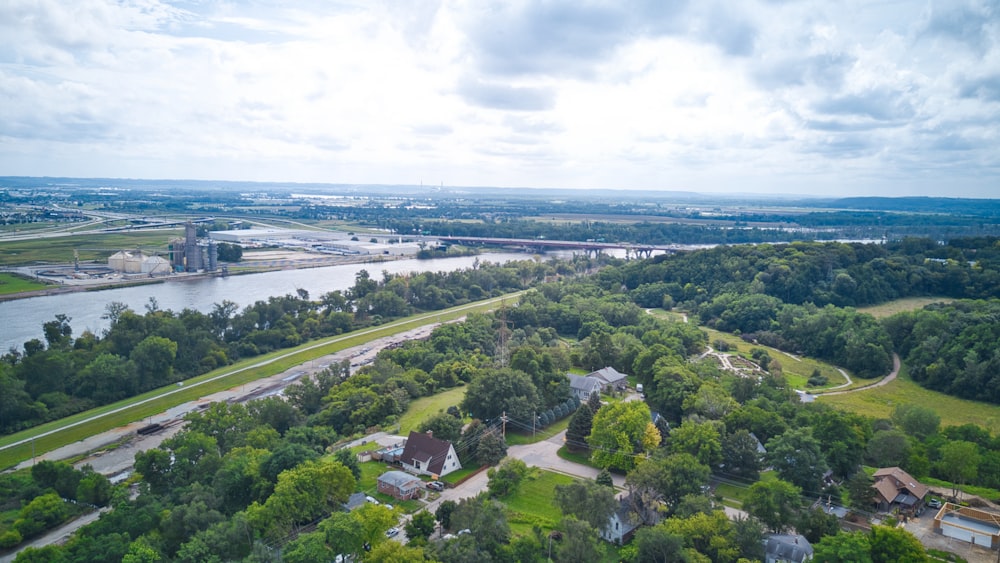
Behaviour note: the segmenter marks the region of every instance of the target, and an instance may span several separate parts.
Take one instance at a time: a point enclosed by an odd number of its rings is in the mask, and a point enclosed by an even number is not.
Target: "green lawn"
[[[43,289],[49,285],[28,279],[21,276],[4,272],[0,274],[0,295],[4,295],[13,294],[40,289]]]
[[[411,402],[406,412],[402,414],[399,420],[400,434],[406,436],[412,430],[416,430],[423,421],[441,412],[445,412],[448,407],[459,405],[465,395],[465,386],[459,386],[434,395],[417,399]]]
[[[599,467],[593,464],[590,460],[590,453],[585,451],[570,451],[566,446],[562,446],[557,451],[557,455],[561,458],[565,460],[599,469]]]
[[[897,405],[904,404],[916,404],[935,411],[941,418],[942,427],[970,423],[979,425],[987,429],[994,435],[1000,434],[1000,406],[980,402],[965,400],[923,388],[911,380],[904,364],[898,377],[893,381],[883,386],[848,394],[829,396],[820,395],[818,400],[857,413],[877,418],[889,418]]]
[[[450,484],[454,484],[473,473],[479,469],[479,465],[470,465],[441,477],[440,480]]]
[[[567,428],[573,413],[543,429],[537,430],[533,435],[530,433],[523,434],[519,432],[508,431],[506,437],[506,441],[508,445],[522,445],[534,443],[550,438],[558,434]]]
[[[552,530],[562,517],[560,510],[554,505],[555,486],[573,482],[575,478],[561,474],[540,470],[532,470],[524,479],[513,494],[500,500],[507,506],[507,516],[513,533],[519,535],[531,534],[533,525],[539,525],[547,532]]]
[[[447,321],[464,316],[473,311],[484,311],[493,308],[502,298],[497,298],[441,311],[417,315],[377,327],[309,343],[245,360],[185,381],[183,387],[166,386],[129,399],[94,409],[0,438],[0,468],[6,468],[31,458],[33,453],[40,454],[108,430],[161,413],[171,407],[226,389],[279,373],[313,359],[385,336],[419,327],[434,321]],[[38,436],[48,431],[57,431],[16,446],[8,446],[16,442]],[[98,418],[71,427],[67,425],[80,422],[94,416]],[[504,296],[507,300],[520,293]],[[147,399],[152,399],[144,404],[135,404]],[[265,361],[270,363],[255,365]]]

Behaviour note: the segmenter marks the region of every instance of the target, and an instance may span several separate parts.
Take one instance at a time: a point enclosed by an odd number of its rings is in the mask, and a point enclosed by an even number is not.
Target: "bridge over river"
[[[540,239],[499,238],[487,237],[460,236],[436,236],[431,238],[448,243],[455,243],[478,246],[485,245],[495,245],[507,247],[517,247],[542,251],[551,249],[568,250],[583,250],[590,254],[597,254],[604,250],[625,250],[627,257],[632,256],[649,258],[654,252],[663,253],[671,253],[698,248],[698,246],[676,245],[658,245],[588,241],[575,241]]]

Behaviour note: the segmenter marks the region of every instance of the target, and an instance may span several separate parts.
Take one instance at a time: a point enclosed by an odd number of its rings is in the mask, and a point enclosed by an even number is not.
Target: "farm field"
[[[49,286],[47,284],[39,283],[35,281],[29,280],[19,276],[7,273],[0,273],[0,295],[12,294],[41,289]]]

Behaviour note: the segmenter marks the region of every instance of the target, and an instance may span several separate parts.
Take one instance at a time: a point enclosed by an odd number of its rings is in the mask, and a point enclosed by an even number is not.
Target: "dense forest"
[[[522,289],[552,276],[577,274],[597,263],[581,256],[574,263],[525,261],[498,265],[485,261],[474,268],[448,273],[427,272],[408,276],[383,275],[381,279],[372,278],[367,271],[360,272],[350,290],[329,292],[312,301],[306,292],[269,298],[239,310],[232,302],[219,303],[208,314],[188,309],[179,312],[160,310],[153,298],[142,315],[115,302],[109,305],[106,315],[112,324],[105,334],[84,333],[74,338],[69,312],[43,324],[45,341],[34,339],[23,344],[23,351],[12,350],[0,358],[0,433],[9,433],[199,375],[238,360],[297,345],[315,338],[341,334],[422,311],[433,311]]]

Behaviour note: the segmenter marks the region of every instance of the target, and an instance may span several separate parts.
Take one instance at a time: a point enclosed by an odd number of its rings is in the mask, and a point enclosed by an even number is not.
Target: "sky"
[[[198,0],[0,0],[0,175],[149,178],[469,186],[632,189],[818,195],[1000,197],[1000,0],[899,1],[803,0],[468,1]]]

